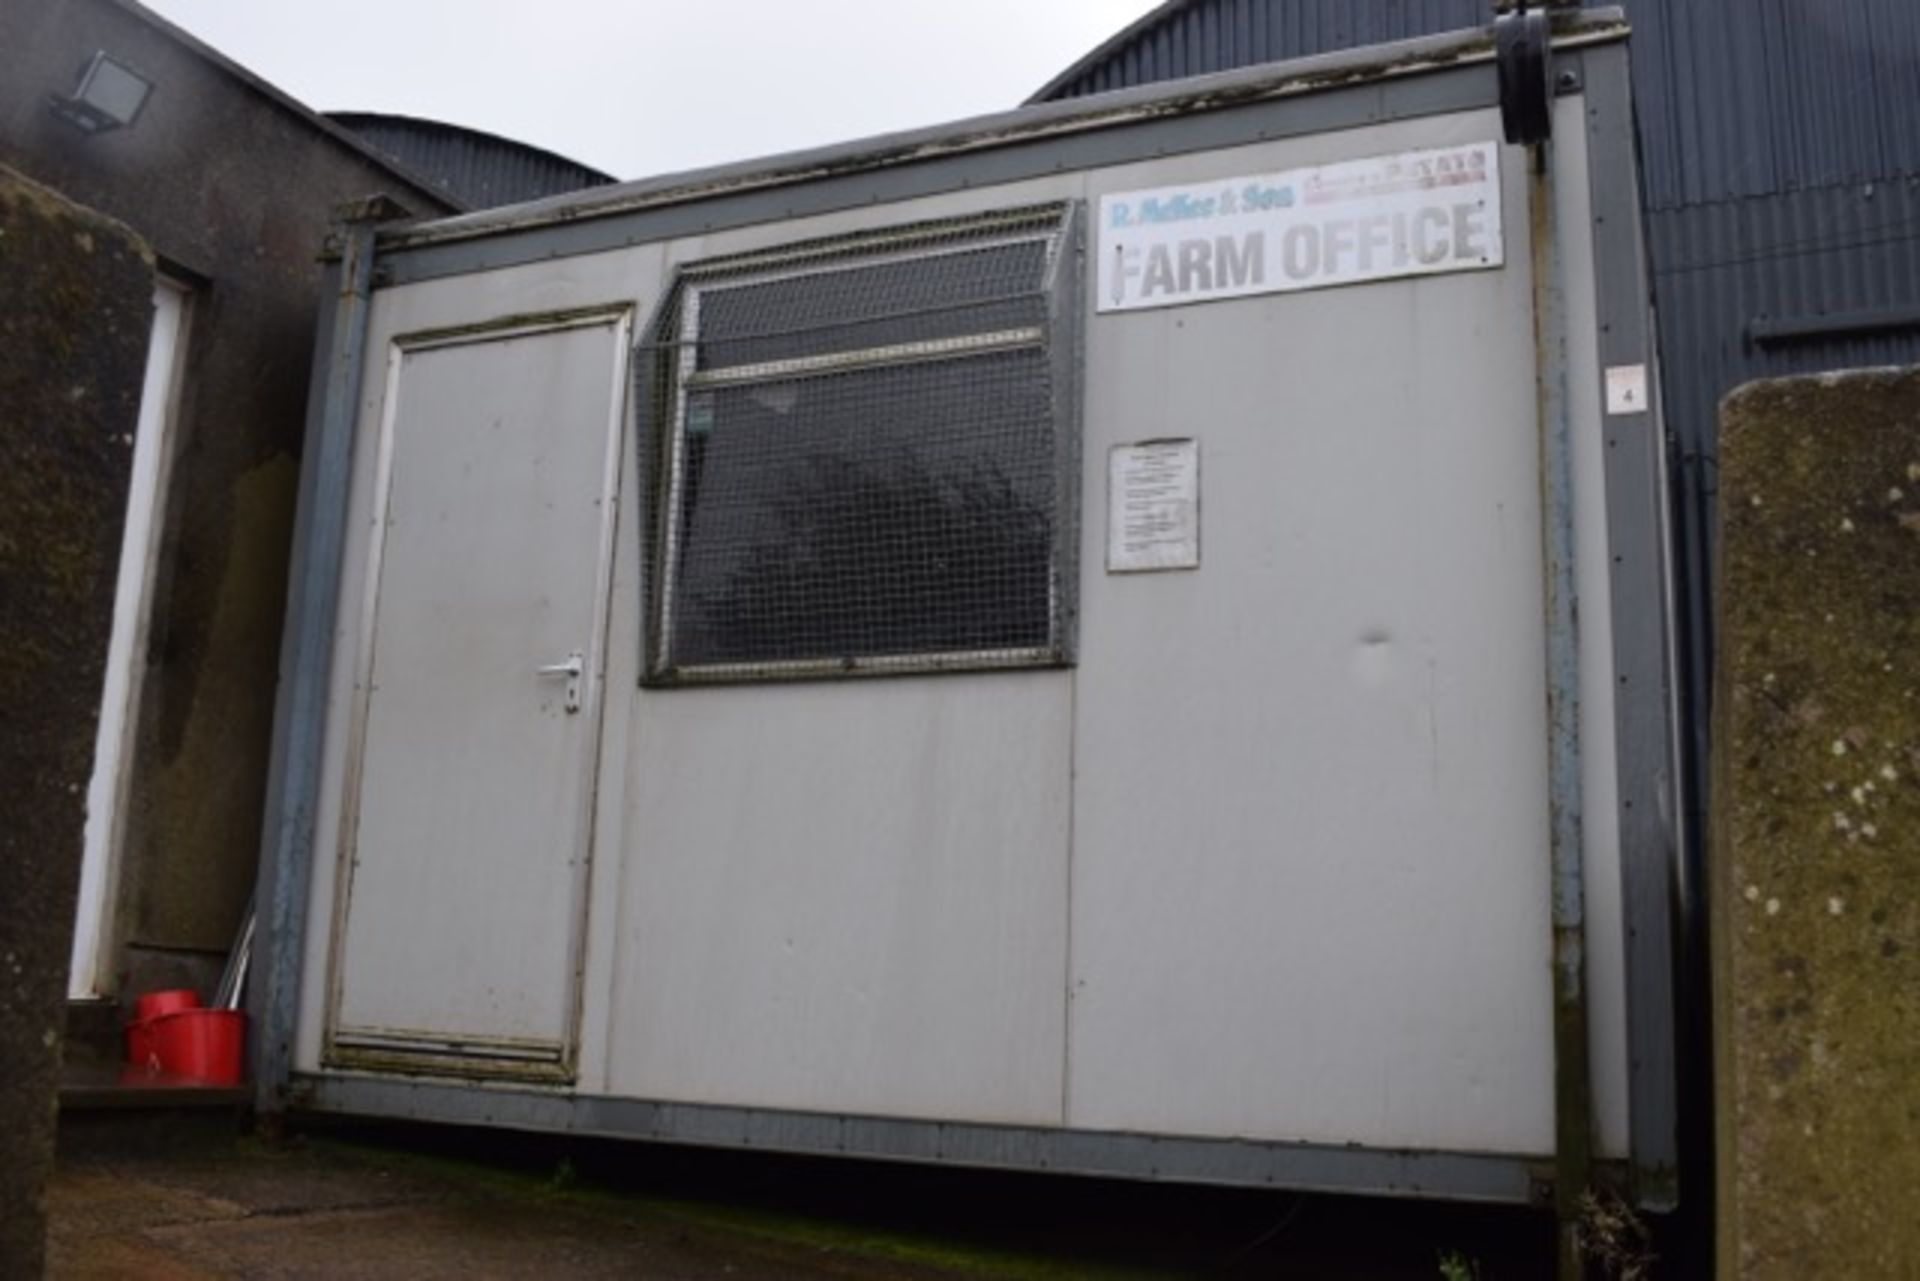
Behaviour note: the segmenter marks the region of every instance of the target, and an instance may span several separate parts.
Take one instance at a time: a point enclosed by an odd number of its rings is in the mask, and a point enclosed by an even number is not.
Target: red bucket
[[[133,1060],[136,1065],[156,1067],[160,1074],[209,1085],[238,1086],[243,1080],[246,1018],[243,1012],[230,1010],[186,1009],[159,1016],[135,1027],[143,1027],[150,1054]],[[129,1029],[130,1050],[141,1036]]]
[[[135,1016],[136,1023],[143,1022],[182,1010],[199,1008],[200,1002],[195,991],[188,989],[171,989],[144,994],[138,998]]]
[[[157,1074],[160,1070],[152,1032],[152,1023],[146,1019],[127,1024],[125,1028],[126,1044],[126,1060],[129,1068],[149,1075]]]

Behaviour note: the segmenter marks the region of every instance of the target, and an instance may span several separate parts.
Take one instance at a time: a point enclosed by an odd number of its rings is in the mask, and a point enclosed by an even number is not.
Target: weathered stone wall
[[[152,260],[144,243],[124,227],[70,203],[0,166],[0,1152],[0,1277],[32,1277],[40,1274],[43,1230],[41,1194],[51,1162],[68,965],[89,779],[151,312]]]
[[[1750,383],[1723,403],[1721,433],[1721,559],[1711,875],[1715,973],[1719,1274],[1743,1279],[1886,1278],[1920,1276],[1920,369],[1867,371]]]

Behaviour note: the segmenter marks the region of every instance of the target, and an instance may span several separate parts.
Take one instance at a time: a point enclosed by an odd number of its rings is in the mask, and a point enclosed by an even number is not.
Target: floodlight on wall
[[[76,88],[70,96],[52,95],[49,104],[54,114],[85,132],[93,134],[131,125],[140,113],[153,87],[153,83],[100,50],[81,68]]]

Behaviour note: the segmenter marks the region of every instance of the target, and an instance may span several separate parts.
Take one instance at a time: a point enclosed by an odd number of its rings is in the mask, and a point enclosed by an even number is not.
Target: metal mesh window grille
[[[1049,206],[790,247],[685,266],[650,330],[645,370],[652,582],[647,678],[657,683],[1058,664],[1069,660],[1077,434],[1073,406],[1076,249],[1070,206]]]

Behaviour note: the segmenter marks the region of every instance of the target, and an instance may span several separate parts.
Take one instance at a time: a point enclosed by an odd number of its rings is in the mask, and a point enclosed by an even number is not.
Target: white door
[[[357,781],[345,818],[347,896],[337,938],[329,1060],[341,1065],[554,1079],[571,1078],[600,691],[629,328],[625,311],[398,344],[390,360],[360,669]]]

